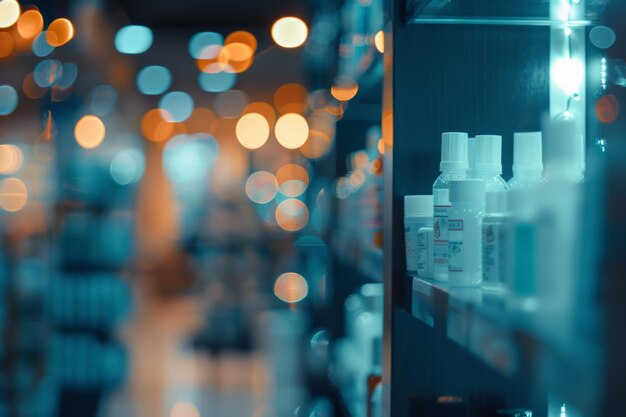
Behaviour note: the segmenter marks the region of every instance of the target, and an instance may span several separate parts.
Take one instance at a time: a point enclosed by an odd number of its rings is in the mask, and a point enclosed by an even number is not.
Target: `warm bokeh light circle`
[[[24,182],[16,178],[8,178],[0,181],[0,208],[9,212],[16,212],[22,209],[26,205],[28,198],[28,190]]]
[[[281,194],[288,197],[296,197],[304,193],[309,183],[309,176],[306,169],[297,164],[286,164],[279,169],[276,174],[276,178]]]
[[[308,224],[309,214],[307,206],[300,200],[294,198],[290,198],[283,201],[277,206],[275,215],[277,224],[285,231],[294,232],[301,230]]]
[[[0,32],[0,58],[4,58],[11,55],[15,48],[15,42],[13,37],[10,33],[6,32]]]
[[[6,28],[10,27],[17,22],[21,11],[19,3],[15,0],[4,0],[0,2],[0,28]]]
[[[17,25],[17,30],[20,36],[25,39],[31,39],[37,36],[43,30],[44,22],[42,14],[36,9],[32,9],[24,12],[19,18]]]
[[[11,145],[0,145],[0,174],[12,174],[16,172],[22,166],[23,158],[23,154],[21,150],[17,146]]]
[[[104,123],[97,116],[91,115],[86,115],[79,120],[75,126],[74,135],[77,142],[80,146],[86,149],[91,149],[96,148],[101,145],[106,135],[106,129]]]
[[[271,31],[272,37],[276,44],[284,48],[295,48],[303,45],[306,41],[308,34],[308,27],[304,21],[296,17],[285,17],[276,21],[272,27]]]
[[[269,136],[270,130],[269,123],[263,115],[256,113],[249,113],[242,116],[237,123],[236,130],[236,135],[239,143],[246,148],[251,150],[258,149],[266,143]]]
[[[278,184],[276,179],[272,173],[265,171],[259,171],[250,175],[247,180],[245,186],[245,192],[249,199],[255,203],[260,204],[266,204],[273,200],[277,194],[278,190]]]
[[[74,36],[74,29],[73,25],[70,20],[64,18],[60,18],[53,21],[48,27],[46,34],[46,40],[48,44],[54,47],[58,47],[63,45],[69,42]]]
[[[288,272],[279,276],[276,280],[274,286],[274,295],[281,300],[288,303],[296,303],[302,301],[308,294],[308,285],[305,278],[301,275],[294,272]]]
[[[289,83],[278,88],[274,94],[274,104],[278,112],[282,114],[293,113],[303,114],[306,110],[308,106],[308,98],[309,100],[308,90],[302,85],[294,83]]]
[[[289,113],[280,117],[276,123],[275,128],[275,136],[280,144],[287,149],[296,149],[305,144],[309,134],[309,128],[306,119],[301,115],[293,113]]]

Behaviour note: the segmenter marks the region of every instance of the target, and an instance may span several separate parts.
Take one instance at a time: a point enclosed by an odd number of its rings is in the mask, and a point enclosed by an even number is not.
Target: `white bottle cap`
[[[514,132],[514,143],[513,164],[512,168],[514,173],[525,170],[530,171],[543,171],[542,154],[542,137],[541,132]]]
[[[507,201],[508,197],[506,191],[492,191],[486,193],[485,200],[486,200],[485,209],[486,213],[503,213],[507,212]]]
[[[440,169],[441,171],[456,170],[468,170],[468,137],[467,133],[457,132],[444,132],[442,135],[442,143]]]
[[[473,173],[475,170],[475,143],[476,141],[474,137],[470,137],[472,138],[468,138],[468,173]]]
[[[404,197],[404,215],[407,217],[433,217],[433,195],[408,195]]]
[[[449,190],[449,198],[451,203],[473,203],[484,208],[485,202],[485,182],[481,179],[465,179],[463,180],[456,180],[450,181]]]
[[[502,137],[498,135],[477,135],[475,139],[475,171],[479,173],[492,172],[502,173],[501,155],[502,153]]]

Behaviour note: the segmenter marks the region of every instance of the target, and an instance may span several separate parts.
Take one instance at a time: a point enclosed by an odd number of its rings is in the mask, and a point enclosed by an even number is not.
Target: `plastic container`
[[[417,275],[422,278],[431,279],[433,278],[433,229],[432,225],[427,227],[422,227],[418,230],[417,237]]]
[[[506,269],[509,262],[506,255],[511,217],[507,207],[507,192],[486,192],[486,207],[482,225],[482,255],[483,277],[482,285],[484,289],[499,290],[503,288],[506,277]]]
[[[467,133],[457,132],[444,132],[442,136],[442,143],[440,169],[441,173],[433,185],[433,202],[434,206],[433,217],[433,274],[435,279],[441,281],[448,281],[448,211],[450,206],[449,193],[449,185],[451,181],[468,179],[467,171],[468,167],[468,144]]]
[[[515,132],[514,135],[513,172],[513,176],[508,184],[510,189],[519,188],[527,188],[542,182],[543,161],[542,150],[542,137],[541,132]]]
[[[450,184],[450,206],[448,222],[449,264],[449,281],[451,285],[468,286],[479,285],[482,280],[482,220],[485,208],[485,182],[480,179],[453,180]]]
[[[486,192],[495,191],[505,191],[509,188],[506,182],[501,176],[502,172],[501,156],[502,152],[502,137],[498,135],[477,135],[475,138],[474,172],[472,177],[484,180]]]
[[[406,266],[407,272],[414,274],[418,273],[418,264],[420,261],[418,257],[418,231],[423,227],[427,226],[432,227],[433,221],[433,199],[432,195],[408,195],[404,197],[404,222],[405,238],[406,260]]]

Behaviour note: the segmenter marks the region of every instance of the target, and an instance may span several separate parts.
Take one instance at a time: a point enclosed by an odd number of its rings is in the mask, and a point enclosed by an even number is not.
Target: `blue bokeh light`
[[[226,91],[230,89],[235,85],[237,77],[235,73],[227,72],[208,73],[200,72],[198,80],[200,86],[204,91],[217,93]]]
[[[39,57],[44,57],[48,55],[53,52],[55,48],[48,43],[46,39],[46,31],[43,31],[36,37],[32,45],[32,49],[34,54]]]
[[[78,74],[78,68],[76,64],[72,63],[65,63],[62,67],[62,77],[58,83],[58,87],[62,89],[66,89],[72,86],[75,82],[77,78]]]
[[[44,60],[37,64],[33,72],[34,81],[39,87],[46,88],[51,87],[55,85],[60,82],[63,74],[63,67],[61,63],[57,60]]]
[[[120,185],[129,185],[137,182],[142,178],[145,171],[145,158],[143,153],[138,149],[130,148],[122,151],[115,156],[111,162],[110,167],[110,173],[113,180]]]
[[[114,41],[116,49],[121,53],[128,54],[140,54],[146,52],[151,46],[153,42],[153,33],[148,27],[137,25],[130,25],[120,28],[115,36],[115,41]]]
[[[188,47],[191,56],[196,59],[201,58],[203,50],[207,47],[213,45],[223,45],[223,38],[221,34],[214,32],[201,32],[196,34],[190,39]]]
[[[174,91],[168,93],[161,98],[159,106],[163,118],[168,121],[177,123],[185,121],[192,114],[194,106],[194,102],[191,96],[184,92],[178,91]]]
[[[151,65],[143,68],[138,74],[136,80],[138,90],[142,93],[148,95],[159,95],[168,90],[171,85],[172,77],[169,69],[163,66],[155,65]]]
[[[16,90],[12,86],[8,85],[0,85],[0,116],[5,116],[10,114],[14,111],[17,106],[18,102],[18,95]]]
[[[205,134],[198,134],[194,135],[180,135],[176,136],[169,141],[164,149],[163,162],[166,174],[172,182],[179,184],[186,184],[202,182],[207,180],[214,163],[219,153],[219,147],[216,140],[212,136]]]

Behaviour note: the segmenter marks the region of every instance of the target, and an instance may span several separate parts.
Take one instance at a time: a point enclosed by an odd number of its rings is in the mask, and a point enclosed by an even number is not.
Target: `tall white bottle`
[[[449,259],[448,246],[448,211],[450,207],[449,192],[449,181],[468,179],[468,133],[456,132],[443,132],[442,137],[440,171],[441,173],[433,185],[433,271],[435,280],[448,281],[448,263]]]
[[[513,172],[513,176],[508,184],[510,189],[523,188],[527,188],[537,184],[543,181],[542,174],[543,169],[542,150],[542,136],[541,132],[515,132],[514,135]]]
[[[501,191],[505,191],[509,188],[505,180],[501,177],[502,171],[501,157],[502,151],[502,137],[498,135],[476,135],[475,140],[474,171],[472,178],[482,179],[485,183],[485,188],[486,192]]]

